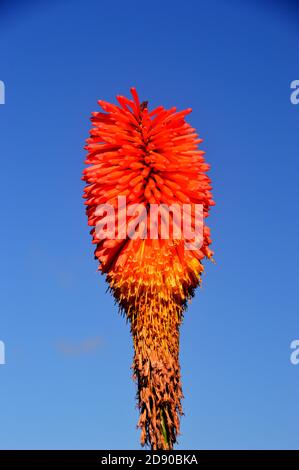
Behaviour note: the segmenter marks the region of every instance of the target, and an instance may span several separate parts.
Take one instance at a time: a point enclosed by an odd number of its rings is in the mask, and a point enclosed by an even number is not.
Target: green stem
[[[167,449],[171,449],[171,448],[168,435],[167,429],[165,423],[164,414],[164,410],[162,409],[160,410],[161,424],[162,432]]]

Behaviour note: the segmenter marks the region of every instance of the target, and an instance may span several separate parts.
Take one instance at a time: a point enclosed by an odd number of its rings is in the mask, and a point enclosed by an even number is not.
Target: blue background
[[[131,378],[132,346],[128,326],[119,315],[102,277],[98,274],[81,197],[84,183],[80,180],[84,157],[83,145],[90,127],[89,116],[97,107],[97,99],[113,100],[116,94],[128,95],[130,86],[135,85],[142,99],[148,99],[152,108],[158,105],[194,108],[188,120],[199,130],[211,169],[216,205],[210,218],[216,264],[207,263],[203,284],[187,312],[181,334],[181,360],[185,398],[179,449],[221,449],[298,448],[298,420],[299,368],[290,363],[290,342],[299,337],[298,316],[298,234],[298,145],[299,107],[290,103],[290,82],[298,78],[298,11],[293,2],[189,1],[76,1],[59,2],[0,2],[0,79],[6,83],[6,105],[0,106],[1,204],[1,272],[0,337],[6,344],[6,366],[0,366],[0,448],[5,449],[77,449],[133,449],[139,447],[139,433],[136,429],[135,386]]]

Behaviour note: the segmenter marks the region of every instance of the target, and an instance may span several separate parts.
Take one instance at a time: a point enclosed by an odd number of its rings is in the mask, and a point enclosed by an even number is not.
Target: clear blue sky
[[[128,94],[130,85],[136,86],[142,98],[151,104],[194,108],[189,120],[200,132],[210,165],[216,203],[210,219],[217,265],[206,264],[206,276],[186,315],[181,337],[181,359],[185,400],[179,449],[298,448],[298,420],[299,368],[290,364],[290,342],[299,337],[299,310],[298,267],[299,263],[298,182],[299,107],[290,103],[290,81],[299,79],[298,40],[298,11],[293,2],[213,1],[100,1],[79,0],[59,2],[3,2],[0,15],[0,79],[6,83],[6,104],[0,107],[1,199],[1,272],[0,339],[6,343],[6,366],[0,366],[0,447],[4,449],[57,448],[78,449],[133,449],[139,447],[139,433],[136,429],[135,386],[131,379],[132,346],[128,328],[106,290],[104,279],[98,274],[81,198],[83,184],[80,180],[84,157],[84,141],[88,134],[90,113],[97,109],[97,99],[113,100],[116,94]]]

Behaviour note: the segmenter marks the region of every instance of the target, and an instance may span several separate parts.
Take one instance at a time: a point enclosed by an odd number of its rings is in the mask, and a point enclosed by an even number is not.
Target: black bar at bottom
[[[299,463],[299,451],[284,451],[280,450],[270,451],[263,450],[243,451],[209,451],[201,450],[179,451],[148,451],[138,450],[134,451],[122,450],[62,451],[54,450],[36,451],[32,450],[28,451],[20,450],[2,450],[0,453],[0,464],[7,463],[12,463],[22,465],[28,463],[33,468],[35,463],[39,469],[41,464],[71,464],[77,467],[82,465],[82,468],[99,468],[100,465],[104,468],[110,465],[119,465],[124,468],[140,468],[146,465],[180,465],[199,466],[203,464],[219,465],[219,469],[224,464],[236,465],[239,469],[241,464],[261,464],[265,463],[274,465]]]

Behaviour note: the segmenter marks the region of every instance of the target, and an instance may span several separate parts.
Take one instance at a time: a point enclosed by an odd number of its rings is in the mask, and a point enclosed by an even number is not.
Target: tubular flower
[[[83,178],[87,183],[84,193],[87,214],[100,271],[105,275],[111,291],[119,305],[120,310],[130,323],[134,347],[133,371],[137,386],[137,400],[140,413],[138,426],[141,430],[141,445],[150,445],[152,449],[172,449],[179,433],[180,417],[183,413],[181,404],[182,394],[179,360],[179,329],[188,300],[193,296],[195,288],[199,285],[204,268],[202,262],[205,257],[212,259],[210,231],[204,222],[213,203],[210,182],[206,172],[210,169],[204,159],[204,152],[197,147],[202,141],[185,119],[192,109],[177,112],[176,108],[166,109],[160,106],[150,112],[147,101],[140,103],[136,90],[131,88],[133,100],[117,95],[118,105],[99,100],[103,112],[93,112],[91,120],[93,125],[85,148],[88,152]],[[156,237],[129,236],[130,229],[120,236],[134,219],[135,213],[124,213],[124,208],[118,204],[121,195],[129,205],[142,205],[147,208],[151,205],[175,205],[183,210],[188,203],[192,207],[200,203],[203,211],[203,224],[201,246],[186,250],[184,239],[175,237],[172,232],[168,238],[161,236],[161,227],[168,221],[162,210]],[[114,208],[114,236],[107,232],[106,236],[100,236],[96,228],[101,223],[109,224],[109,217],[97,208],[104,204]],[[137,224],[142,235],[154,224],[146,214],[146,219]],[[171,230],[179,223],[174,214],[169,215]],[[195,222],[193,215],[191,221],[193,229]]]

